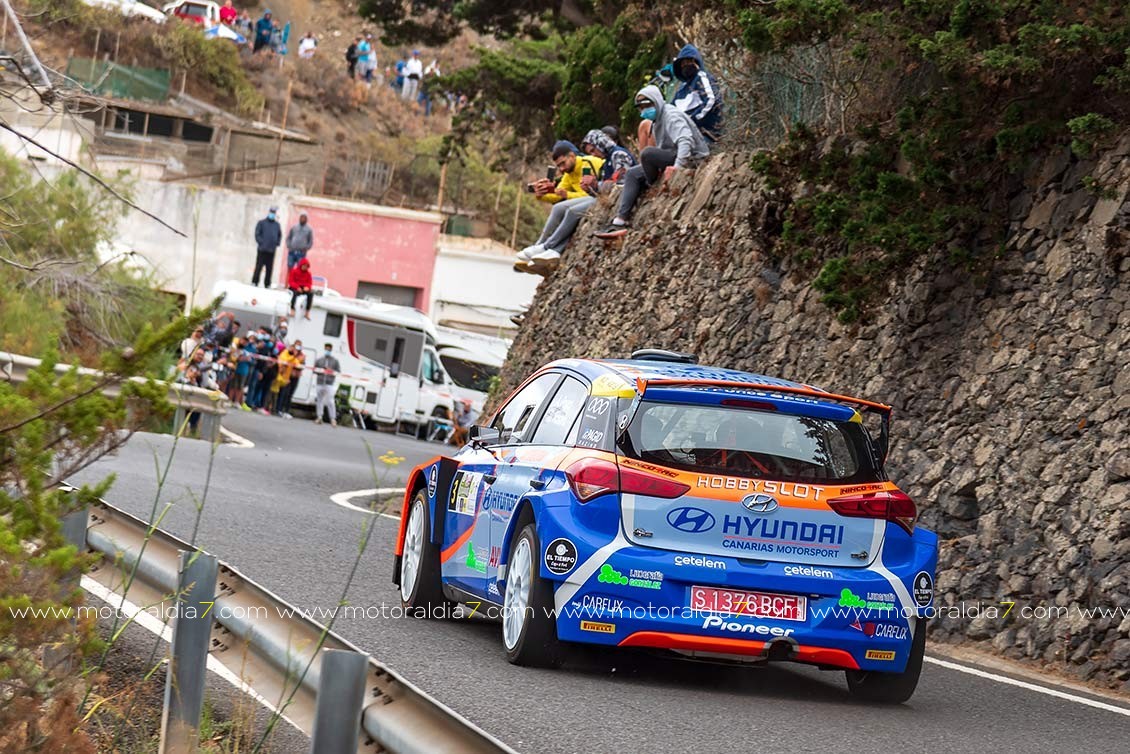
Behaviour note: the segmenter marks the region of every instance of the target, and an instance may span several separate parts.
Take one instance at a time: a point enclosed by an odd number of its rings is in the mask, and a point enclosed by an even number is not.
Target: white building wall
[[[438,324],[508,337],[518,329],[510,320],[510,316],[523,310],[531,301],[541,277],[513,271],[513,250],[489,239],[479,239],[441,235],[432,288],[431,317]]]

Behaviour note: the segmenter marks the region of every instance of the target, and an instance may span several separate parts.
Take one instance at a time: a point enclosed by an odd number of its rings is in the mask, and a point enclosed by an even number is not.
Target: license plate
[[[803,622],[806,618],[807,598],[802,596],[788,595],[720,589],[708,587],[691,586],[691,608],[697,611]]]

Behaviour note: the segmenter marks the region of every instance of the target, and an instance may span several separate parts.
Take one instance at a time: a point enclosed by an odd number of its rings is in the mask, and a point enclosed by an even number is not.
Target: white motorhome
[[[221,281],[213,288],[213,296],[222,296],[220,309],[231,313],[241,324],[241,334],[253,327],[266,326],[274,330],[280,318],[288,319],[288,341],[301,340],[310,365],[319,356],[325,343],[331,343],[341,367],[337,391],[347,388],[350,406],[371,422],[399,426],[410,423],[421,431],[432,417],[443,416],[454,409],[452,382],[444,370],[436,350],[437,330],[426,314],[412,308],[344,297],[323,285],[315,289],[314,304],[307,321],[300,305],[297,317],[289,317],[290,293],[284,289],[266,289],[235,281]],[[316,392],[313,372],[305,368],[293,396],[294,404],[313,406]]]
[[[456,399],[470,399],[475,412],[481,414],[493,380],[499,373],[508,353],[510,341],[478,333],[437,326],[437,350],[444,368],[454,384],[453,391]]]

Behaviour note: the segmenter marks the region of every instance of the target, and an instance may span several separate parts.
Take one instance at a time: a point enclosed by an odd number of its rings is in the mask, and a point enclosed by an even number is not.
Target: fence
[[[77,82],[87,91],[97,94],[122,99],[163,102],[168,98],[171,76],[168,70],[121,65],[112,61],[75,57],[68,61],[66,72],[67,77]]]
[[[311,751],[317,754],[342,754],[360,752],[483,754],[514,754],[511,749],[339,636],[302,616],[301,612],[224,562],[104,502],[89,511],[81,511],[63,526],[78,546],[99,552],[103,559],[89,576],[98,584],[91,591],[110,592],[116,599],[174,615],[161,752],[195,751],[203,696],[205,665],[218,662],[226,674],[267,705],[285,711],[286,718],[312,738]],[[127,587],[129,572],[136,575]]]

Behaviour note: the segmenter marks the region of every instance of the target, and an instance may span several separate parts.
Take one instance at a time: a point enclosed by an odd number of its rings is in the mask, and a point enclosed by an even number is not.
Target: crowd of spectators
[[[515,269],[542,274],[554,268],[582,219],[601,196],[621,187],[616,213],[594,235],[605,240],[622,237],[629,232],[631,215],[641,195],[679,170],[693,170],[710,155],[710,146],[720,136],[722,127],[722,100],[716,79],[708,72],[697,48],[689,44],[683,47],[673,62],[656,73],[653,83],[638,90],[633,103],[640,117],[637,139],[639,159],[620,143],[618,130],[612,126],[587,132],[579,148],[567,140],[556,141],[551,152],[553,163],[545,177],[529,182],[525,188],[539,200],[554,205],[537,241],[516,254]],[[669,101],[657,84],[673,79],[681,82]]]

